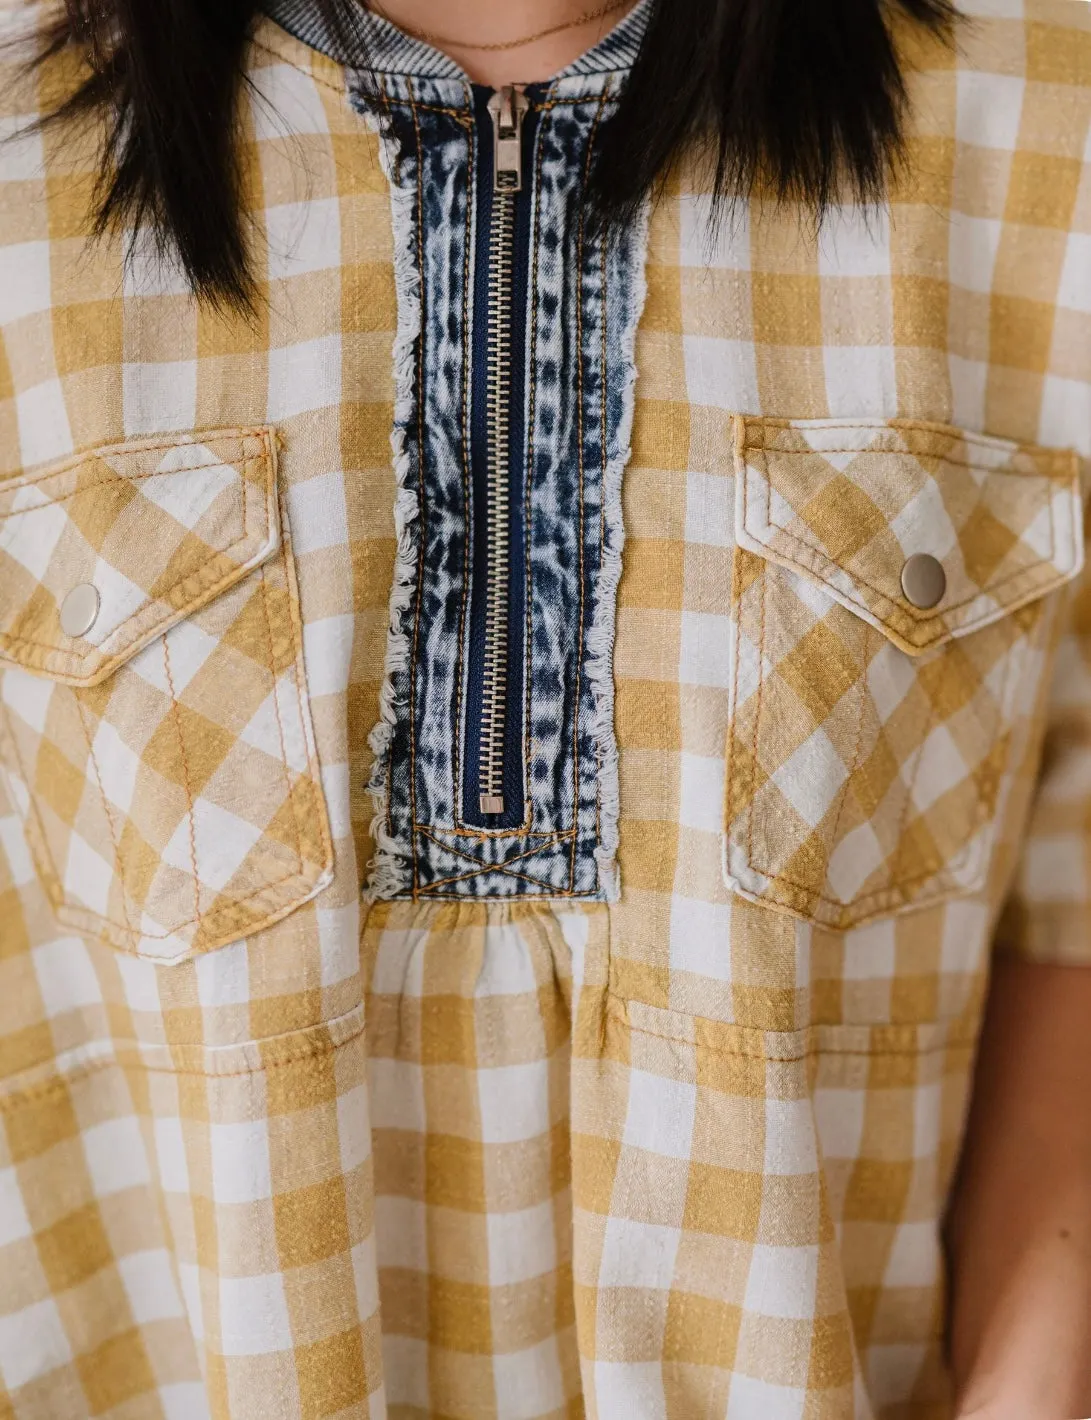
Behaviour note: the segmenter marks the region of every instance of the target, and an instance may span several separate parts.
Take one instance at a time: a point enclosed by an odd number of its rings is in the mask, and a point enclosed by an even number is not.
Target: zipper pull
[[[506,85],[494,93],[487,104],[493,121],[494,133],[494,185],[497,190],[517,193],[522,187],[521,123],[529,104],[522,87],[518,85]]]

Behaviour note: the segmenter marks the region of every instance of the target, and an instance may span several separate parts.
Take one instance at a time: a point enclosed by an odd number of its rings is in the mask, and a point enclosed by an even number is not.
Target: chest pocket
[[[752,900],[837,929],[981,886],[987,870],[1000,790],[1021,708],[1041,682],[1051,591],[1080,571],[1083,550],[1078,461],[1073,453],[1022,446],[933,424],[739,419],[735,421],[736,543],[731,605],[733,644],[726,774],[725,874],[730,888]]]
[[[24,817],[35,865],[61,921],[128,951],[168,961],[220,946],[259,930],[317,893],[332,874],[332,850],[305,687],[297,590],[277,497],[275,435],[261,428],[129,443],[95,451],[47,471],[0,484],[0,760],[13,802]]]

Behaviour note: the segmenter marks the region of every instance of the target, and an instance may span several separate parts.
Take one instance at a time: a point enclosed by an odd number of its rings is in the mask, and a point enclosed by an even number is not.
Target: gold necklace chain
[[[424,30],[413,28],[406,24],[394,21],[375,5],[368,6],[373,12],[395,24],[409,37],[443,48],[453,48],[495,52],[519,48],[561,32],[584,25],[629,7],[633,0],[606,0],[606,2],[584,12],[572,20],[559,23],[514,40],[483,43],[452,38]]]

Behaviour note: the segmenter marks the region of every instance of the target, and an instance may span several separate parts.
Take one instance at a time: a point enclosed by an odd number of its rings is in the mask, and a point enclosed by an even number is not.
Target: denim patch
[[[477,244],[477,186],[492,158],[490,136],[475,119],[474,92],[456,65],[381,27],[382,46],[371,44],[371,72],[349,77],[352,103],[379,124],[391,184],[399,308],[394,445],[398,483],[398,552],[381,722],[373,736],[377,856],[371,887],[372,896],[491,899],[562,897],[598,900],[615,897],[618,800],[612,666],[615,608],[622,540],[620,485],[632,424],[635,331],[643,302],[645,222],[605,234],[587,222],[586,185],[596,141],[611,114],[643,29],[636,11],[610,37],[549,84],[532,90],[533,140],[525,175],[531,213],[525,306],[512,317],[525,323],[524,461],[518,569],[509,604],[520,616],[522,658],[515,670],[514,741],[522,749],[523,803],[497,827],[484,827],[467,810],[467,753],[477,708],[468,694],[475,515],[470,453]]]

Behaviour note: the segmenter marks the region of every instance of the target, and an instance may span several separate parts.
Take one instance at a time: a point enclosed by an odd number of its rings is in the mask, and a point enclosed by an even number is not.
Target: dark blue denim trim
[[[398,481],[399,548],[381,722],[374,735],[378,854],[370,888],[374,896],[494,899],[565,897],[599,900],[616,895],[617,755],[613,729],[612,633],[621,548],[620,479],[630,440],[636,324],[643,298],[644,225],[606,237],[586,228],[585,188],[597,133],[613,111],[624,76],[607,67],[614,33],[580,72],[570,71],[533,93],[536,113],[527,180],[532,201],[525,327],[525,614],[522,714],[525,820],[494,830],[466,821],[467,673],[475,516],[471,455],[473,300],[477,254],[475,198],[480,162],[490,160],[491,143],[480,146],[471,85],[460,73],[350,72],[350,101],[379,125],[391,184],[399,307],[394,444]]]

